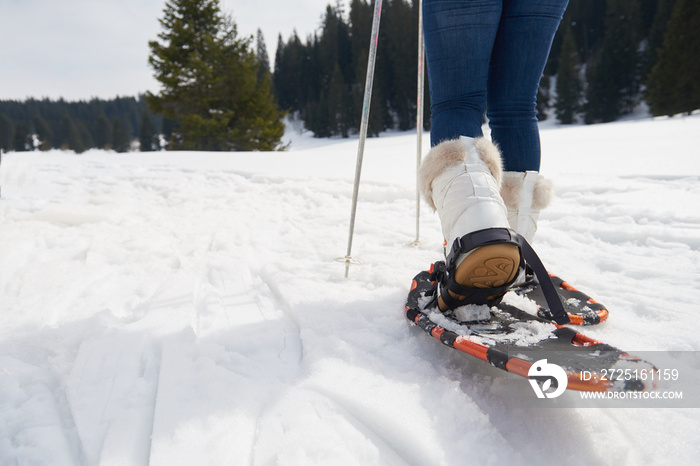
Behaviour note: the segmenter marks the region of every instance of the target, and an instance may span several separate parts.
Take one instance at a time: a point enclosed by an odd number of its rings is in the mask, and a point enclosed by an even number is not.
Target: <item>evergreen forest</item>
[[[359,131],[373,9],[371,1],[349,0],[329,5],[320,16],[317,32],[301,39],[295,32],[290,38],[278,37],[273,69],[261,33],[249,38],[238,38],[233,19],[218,10],[218,0],[171,0],[167,3],[160,42],[151,42],[151,64],[164,89],[158,94],[76,102],[29,99],[25,101],[0,101],[0,147],[1,151],[67,148],[79,152],[92,147],[113,149],[118,151],[201,148],[205,150],[279,150],[280,120],[285,114],[318,137],[347,137]],[[539,119],[556,118],[561,124],[611,122],[637,110],[644,104],[652,115],[687,114],[700,108],[700,0],[572,0],[557,33],[540,87],[538,105]],[[388,129],[407,130],[415,127],[416,116],[418,0],[384,0],[381,21],[369,127],[372,137]],[[215,72],[200,88],[217,89],[219,93],[199,97],[180,92],[192,83],[184,79],[166,81],[174,75],[171,70],[192,67],[187,77],[202,75],[191,63],[168,62],[182,44],[199,36],[187,36],[188,29],[175,21],[187,7],[207,12],[207,27],[214,28],[201,50],[209,52],[216,45],[217,53],[203,58]],[[429,128],[429,91],[426,83],[424,125]],[[197,48],[191,41],[184,48]]]
[[[0,149],[6,151],[47,150],[53,148],[63,148],[81,152],[90,148],[112,149],[118,152],[125,152],[131,149],[134,141],[141,141],[140,147],[143,151],[160,149],[160,134],[167,134],[172,131],[172,124],[159,115],[154,115],[148,108],[142,96],[137,97],[119,97],[111,100],[93,99],[86,101],[69,102],[62,99],[57,100],[45,99],[29,99],[24,101],[0,100]]]

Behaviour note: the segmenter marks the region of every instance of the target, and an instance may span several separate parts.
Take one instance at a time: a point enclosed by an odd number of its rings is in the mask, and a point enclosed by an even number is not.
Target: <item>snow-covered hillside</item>
[[[345,256],[357,140],[318,140],[297,136],[287,153],[64,153],[11,153],[3,156],[0,183],[0,465],[334,465],[599,464],[622,465],[695,464],[700,454],[700,409],[521,409],[508,402],[506,384],[528,383],[443,346],[406,321],[402,311],[412,277],[442,255],[438,218],[423,203],[420,244],[408,246],[415,238],[415,134],[393,133],[367,141],[353,252],[364,264],[351,266],[348,279],[336,257]],[[629,351],[700,351],[700,115],[691,117],[635,121],[593,126],[543,128],[543,173],[555,181],[557,199],[542,215],[535,246],[548,268],[605,303],[612,313],[608,321],[583,333]]]

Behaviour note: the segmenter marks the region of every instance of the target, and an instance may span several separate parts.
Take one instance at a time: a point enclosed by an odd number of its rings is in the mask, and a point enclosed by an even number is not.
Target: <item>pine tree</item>
[[[271,71],[270,68],[269,57],[267,51],[263,34],[259,27],[256,34],[256,57],[258,61],[259,66],[258,67],[257,75],[258,83],[267,76],[269,77]]]
[[[407,130],[415,127],[416,120],[417,50],[418,39],[417,34],[417,11],[415,17],[411,5],[403,0],[394,0],[387,5],[385,23],[380,29],[380,34],[384,36],[379,40],[384,40],[382,45],[381,58],[385,60],[390,57],[386,67],[380,66],[379,71],[384,71],[383,78],[383,82],[380,86],[387,90],[388,109],[396,116],[396,125],[399,130]]]
[[[286,100],[286,90],[282,78],[288,74],[283,68],[285,68],[286,64],[284,60],[286,45],[281,34],[278,34],[278,39],[275,57],[274,66],[275,70],[272,76],[273,78],[273,90],[280,107],[284,109],[289,109],[289,107],[283,103],[283,99]]]
[[[351,87],[354,106],[355,127],[359,129],[364,101],[365,83],[368,61],[373,15],[373,9],[372,5],[363,0],[352,0],[350,10],[351,46],[356,79]],[[382,45],[377,47],[377,55],[374,81],[370,106],[370,117],[368,123],[368,136],[376,136],[388,128],[387,121],[391,119],[386,105],[384,72],[386,63],[391,56],[384,54],[385,49],[382,35],[379,39]],[[380,25],[380,35],[383,30]]]
[[[156,150],[158,149],[157,138],[154,125],[148,112],[145,108],[142,113],[140,135],[139,134],[140,150],[143,152]]]
[[[588,85],[586,94],[585,123],[608,122],[613,121],[622,115],[631,111],[638,102],[641,80],[639,46],[640,42],[639,27],[639,9],[637,0],[608,0],[606,8],[606,30],[598,63],[589,63],[587,70]]]
[[[599,50],[603,41],[605,32],[605,22],[606,4],[607,0],[570,0],[561,25],[567,25],[571,27],[574,37],[578,54],[582,62],[587,63],[592,54]],[[562,44],[565,29],[561,26],[554,41]],[[559,58],[558,48],[553,47],[550,57],[554,61]]]
[[[119,153],[126,152],[130,149],[130,142],[129,137],[120,118],[115,118],[113,123],[112,130],[112,141],[111,145],[114,150]]]
[[[574,122],[575,115],[579,108],[579,104],[582,88],[579,77],[578,58],[574,37],[571,28],[567,27],[564,36],[560,52],[558,72],[556,86],[557,97],[555,105],[557,118],[563,124],[570,124]]]
[[[331,135],[340,135],[348,138],[350,125],[348,121],[346,96],[348,95],[345,82],[338,64],[336,64],[324,100],[325,103],[328,107],[327,113],[329,121],[329,127]]]
[[[111,147],[112,135],[112,127],[104,113],[105,112],[101,112],[97,119],[95,123],[95,133],[94,140],[97,148],[102,149],[108,149]]]
[[[9,117],[4,114],[0,114],[0,152],[7,152],[13,150],[14,130],[14,126],[11,121]]]
[[[642,57],[643,61],[643,65],[642,74],[648,78],[649,73],[658,60],[658,55],[663,45],[663,41],[667,30],[667,26],[677,2],[677,0],[658,0],[650,3],[656,7],[651,24],[647,30],[647,45]]]
[[[324,17],[322,33],[317,43],[321,69],[321,87],[318,102],[319,119],[317,121],[322,127],[311,128],[317,136],[321,134],[348,136],[349,130],[352,125],[352,114],[347,83],[353,80],[351,48],[349,29],[342,16],[342,11],[339,5],[335,7],[328,6]]]
[[[15,126],[13,145],[15,151],[19,152],[23,151],[27,151],[32,149],[31,143],[31,138],[29,133],[29,129],[26,123],[20,120]]]
[[[178,125],[171,141],[175,148],[194,150],[270,150],[279,148],[284,129],[282,121],[284,114],[278,110],[271,93],[270,80],[257,80],[259,65],[254,52],[250,51],[250,38],[238,38],[236,25],[232,19],[222,14],[218,0],[168,0],[160,22],[163,29],[158,40],[149,42],[151,52],[149,61],[162,88],[159,95],[147,94],[146,99],[152,111],[176,120]]]
[[[58,133],[57,135],[58,147],[64,150],[72,150],[78,153],[85,152],[85,147],[80,137],[79,132],[74,120],[69,115],[65,114],[61,119]]]
[[[48,150],[52,147],[50,142],[53,136],[52,131],[49,125],[46,121],[41,115],[37,113],[32,119],[32,124],[37,137],[39,142],[39,146],[38,146],[40,150]]]
[[[299,69],[302,62],[302,45],[295,31],[287,43],[283,42],[281,34],[278,38],[278,44],[275,59],[275,72],[273,77],[275,93],[281,108],[292,111],[300,111],[304,106],[301,96],[302,84],[300,78],[301,77]]]
[[[668,25],[662,48],[658,53],[658,61],[653,67],[648,79],[647,98],[651,111],[655,115],[671,115],[683,112],[690,112],[700,108],[700,0],[678,0]]]
[[[95,147],[94,141],[93,141],[91,132],[89,131],[88,126],[84,120],[77,120],[76,123],[76,127],[81,140],[83,144],[85,150],[92,147]]]

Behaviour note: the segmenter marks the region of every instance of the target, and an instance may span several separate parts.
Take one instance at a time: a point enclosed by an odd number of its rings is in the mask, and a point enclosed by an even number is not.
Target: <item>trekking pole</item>
[[[369,114],[377,47],[382,5],[382,0],[375,0],[373,20],[370,43],[364,95],[358,148],[351,212],[348,242],[346,256],[341,258],[337,258],[336,261],[345,262],[345,277],[348,277],[350,263],[361,263],[356,259],[352,258],[351,253],[358,197],[363,155],[368,125]]]
[[[416,119],[417,131],[417,154],[416,177],[416,238],[412,244],[417,245],[420,241],[420,206],[421,198],[420,189],[418,181],[418,170],[420,167],[422,159],[422,145],[423,123],[424,91],[424,44],[422,10],[422,0],[419,0],[418,11],[418,44],[417,89],[417,115]]]

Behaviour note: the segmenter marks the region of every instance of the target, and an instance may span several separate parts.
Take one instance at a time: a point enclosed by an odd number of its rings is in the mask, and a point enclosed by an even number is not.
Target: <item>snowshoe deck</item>
[[[601,304],[597,302],[592,298],[574,287],[557,276],[550,274],[551,279],[571,320],[570,324],[586,326],[598,324],[606,320],[609,314],[607,309]],[[513,291],[532,300],[539,306],[538,315],[543,318],[543,310],[547,308],[547,303],[541,288],[537,284],[533,279],[525,284],[514,288]]]
[[[605,376],[622,367],[629,373],[633,370],[640,374],[657,370],[653,365],[611,346],[588,337],[568,327],[558,325],[524,310],[526,300],[514,293],[515,299],[509,299],[507,294],[502,303],[488,309],[487,319],[466,321],[459,319],[465,315],[459,312],[462,308],[443,314],[437,307],[435,274],[432,265],[430,270],[421,272],[414,278],[406,306],[406,318],[446,345],[489,363],[498,368],[531,379],[529,372],[533,365],[542,358],[547,358],[549,362],[560,366],[566,373],[568,389],[587,391],[641,391],[655,388],[652,383],[654,377],[647,377],[623,380],[610,380]],[[567,293],[574,293],[567,299],[576,299],[591,306],[595,302],[584,294],[568,286],[562,287],[563,281],[557,278],[554,283]],[[537,285],[530,285],[532,289],[526,291],[520,290],[520,295],[537,301],[541,295]],[[476,316],[484,316],[484,308],[470,313]],[[604,310],[602,306],[598,309],[589,308],[597,315]],[[463,308],[477,307],[468,304]]]

